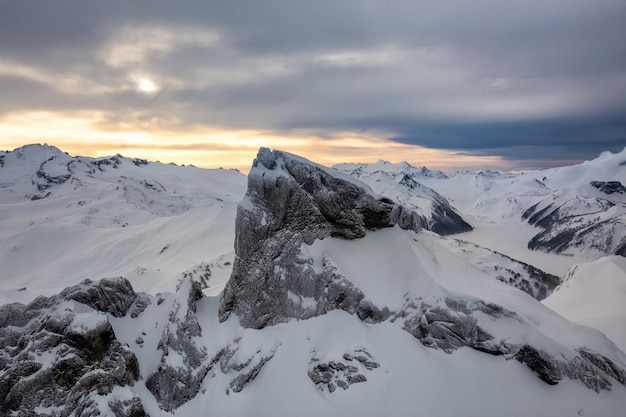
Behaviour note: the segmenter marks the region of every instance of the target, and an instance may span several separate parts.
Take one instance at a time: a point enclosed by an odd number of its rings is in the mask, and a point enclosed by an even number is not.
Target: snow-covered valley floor
[[[542,252],[528,249],[527,242],[540,231],[537,227],[531,225],[521,220],[511,219],[501,222],[495,222],[481,218],[470,216],[466,216],[475,230],[450,236],[450,237],[468,241],[501,253],[539,268],[552,274],[563,277],[573,265],[590,261],[581,255],[577,256],[571,256]]]

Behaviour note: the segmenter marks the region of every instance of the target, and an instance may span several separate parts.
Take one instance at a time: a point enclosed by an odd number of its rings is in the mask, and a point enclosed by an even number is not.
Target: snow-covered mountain
[[[29,145],[0,155],[0,302],[29,301],[39,295],[52,295],[85,279],[98,279],[110,276],[123,276],[129,279],[137,289],[151,293],[174,290],[178,281],[185,275],[211,281],[207,285],[219,288],[228,278],[234,255],[232,246],[236,208],[245,191],[246,177],[237,171],[219,169],[211,170],[149,162],[118,155],[108,158],[71,157],[53,146]]]
[[[612,254],[626,254],[626,150],[616,154],[605,152],[596,159],[576,165],[537,171],[511,173],[495,171],[481,171],[474,173],[456,173],[443,180],[424,178],[422,182],[446,197],[460,211],[461,215],[472,219],[475,225],[485,221],[503,224],[514,222],[520,218],[539,229],[528,241],[528,249],[546,252],[593,259]]]
[[[375,192],[398,202],[419,215],[420,225],[424,228],[435,232],[441,235],[446,235],[468,231],[472,229],[461,217],[445,198],[432,189],[423,185],[418,181],[425,178],[445,179],[449,178],[441,171],[431,171],[424,167],[420,168],[413,167],[406,162],[395,164],[384,161],[380,161],[374,164],[343,164],[335,165],[334,168],[358,178],[372,188]]]
[[[260,149],[247,179],[236,172],[171,166],[117,157],[101,159],[72,158],[53,148],[27,147],[2,155],[0,209],[2,262],[24,252],[46,255],[44,248],[32,249],[40,232],[46,247],[64,254],[63,259],[45,258],[58,269],[37,266],[25,291],[8,289],[25,282],[22,274],[0,275],[5,297],[25,297],[41,288],[44,295],[28,303],[0,306],[0,414],[153,416],[408,415],[448,416],[573,415],[618,416],[626,407],[626,354],[598,330],[570,322],[549,308],[552,302],[564,316],[578,296],[567,287],[587,280],[595,266],[579,266],[543,305],[535,299],[550,294],[560,279],[492,249],[424,230],[417,204],[374,190],[363,180],[285,152]],[[87,268],[119,240],[128,255],[103,259],[101,268],[78,279],[76,268]],[[169,268],[167,274],[133,274],[137,261],[157,269]],[[215,283],[215,263],[231,275],[223,291]],[[19,252],[5,251],[30,228],[37,227]],[[79,233],[71,247],[78,258],[96,252],[79,264],[60,244]],[[85,206],[97,209],[94,222],[78,222]],[[430,179],[420,179],[452,185],[457,177]],[[210,273],[208,288],[203,291],[199,274]],[[442,192],[464,215],[466,206]],[[80,162],[95,169],[66,171]],[[109,222],[111,212],[119,213],[124,223]],[[586,309],[605,301],[591,298]],[[511,174],[508,181],[517,181],[526,174]],[[55,295],[49,291],[62,285],[69,286]],[[397,197],[409,195],[399,183]],[[516,208],[519,223],[525,201]],[[174,292],[153,293],[169,285]],[[64,238],[51,241],[45,231]],[[502,174],[484,178],[498,183]],[[63,264],[72,278],[62,276]]]

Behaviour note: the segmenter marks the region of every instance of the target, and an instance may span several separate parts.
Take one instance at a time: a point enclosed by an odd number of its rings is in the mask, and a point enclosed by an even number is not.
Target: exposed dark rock
[[[140,400],[136,396],[131,400],[120,400],[116,398],[112,400],[108,404],[115,417],[149,417],[146,413]]]
[[[578,351],[581,355],[584,358],[603,371],[608,375],[619,382],[624,384],[626,380],[626,372],[615,364],[615,363],[608,358],[598,353],[591,352],[583,349],[579,349]]]
[[[380,169],[374,171],[367,169],[365,164],[355,168],[351,163],[349,167],[338,165],[334,168],[351,175],[365,182],[376,189],[375,184],[387,182],[394,185],[392,193],[386,197],[400,199],[405,198],[406,208],[415,210],[420,227],[442,235],[466,232],[472,230],[471,226],[466,222],[462,218],[444,197],[432,189],[419,182],[421,178],[449,178],[439,170],[435,173],[425,168],[417,169],[405,163],[403,169],[397,171],[397,166],[388,170],[384,169],[386,164],[382,164]],[[380,193],[384,194],[388,191],[383,189]]]
[[[367,230],[390,227],[396,224],[405,229],[419,230],[419,219],[416,214],[386,199],[376,199],[364,185],[313,163],[286,153],[260,148],[248,178],[248,192],[237,210],[235,249],[237,255],[231,277],[224,291],[220,308],[220,320],[225,321],[234,311],[244,327],[260,328],[282,322],[292,318],[306,318],[339,308],[354,314],[363,296],[327,259],[324,263],[322,272],[315,272],[311,261],[299,258],[301,243],[312,244],[315,240],[333,236],[348,239],[364,237]],[[307,306],[306,300],[311,300],[315,307]]]
[[[149,376],[146,382],[146,386],[155,397],[160,407],[166,411],[172,411],[191,399],[197,394],[204,378],[213,365],[209,358],[205,348],[198,342],[198,338],[203,334],[196,316],[196,303],[202,296],[200,284],[187,279],[182,282],[177,293],[178,296],[169,315],[169,321],[164,330],[157,348],[162,351],[161,363],[156,372]],[[183,367],[177,362],[169,363],[169,352],[173,352],[178,356],[182,357]]]
[[[498,305],[481,301],[469,302],[448,297],[443,305],[432,306],[424,303],[410,302],[395,318],[403,318],[403,328],[419,340],[424,346],[435,349],[440,349],[447,353],[451,353],[460,348],[469,347],[475,350],[497,356],[504,355],[511,357],[524,364],[543,381],[551,385],[555,385],[565,378],[578,380],[594,391],[609,390],[611,386],[608,376],[623,384],[626,376],[626,371],[609,358],[583,349],[569,353],[577,356],[570,360],[561,355],[551,355],[526,343],[518,344],[503,341],[511,338],[504,334],[491,335],[479,326],[480,313],[487,315],[492,320],[512,320],[508,327],[523,325],[524,321],[514,312]],[[546,344],[554,343],[543,336]]]
[[[140,167],[148,164],[148,161],[145,159],[133,158],[132,161],[134,165]]]
[[[551,221],[558,215],[558,208],[553,208],[553,204],[550,204],[539,210],[537,210],[540,203],[537,203],[522,213],[522,218],[528,220],[528,223],[539,226],[544,228],[549,226]]]
[[[341,359],[323,362],[315,357],[311,359],[308,375],[320,391],[335,392],[337,388],[348,389],[350,385],[367,381],[365,373],[381,366],[373,359],[371,354],[361,347],[350,352],[345,353]]]
[[[626,193],[626,187],[624,187],[620,181],[590,181],[590,185],[596,188],[602,192],[607,194],[611,194],[618,193],[622,194]]]
[[[234,392],[239,392],[249,383],[255,379],[261,370],[262,367],[273,358],[275,352],[273,352],[267,356],[262,356],[257,359],[251,366],[252,360],[247,361],[244,366],[239,369],[233,368],[239,371],[244,371],[241,372],[232,379],[229,385],[230,389]]]
[[[356,312],[357,316],[363,321],[371,323],[379,323],[384,321],[392,315],[390,311],[386,306],[381,310],[368,299],[362,298],[359,303]]]
[[[446,298],[446,307],[440,306],[433,306],[423,303],[404,320],[403,328],[419,340],[424,346],[442,350],[448,353],[465,346],[471,347],[483,351],[495,351],[486,343],[494,338],[478,325],[478,320],[472,315],[478,310],[475,306],[471,307],[464,301]],[[502,308],[498,306],[498,310],[491,307],[491,312],[495,318],[504,314]]]
[[[72,177],[72,173],[68,170],[67,174],[56,175],[54,176],[47,173],[45,167],[46,163],[55,161],[57,158],[57,156],[52,156],[41,164],[39,168],[35,174],[38,179],[37,187],[38,191],[43,191],[55,185],[59,185],[63,184],[67,181]]]
[[[548,384],[552,385],[556,385],[562,378],[558,372],[558,368],[549,361],[543,358],[541,354],[534,348],[528,345],[523,345],[515,355],[515,359],[526,365],[541,379]]]
[[[63,417],[73,415],[96,416],[106,411],[94,400],[93,396],[107,396],[112,393],[114,387],[127,387],[134,384],[139,378],[139,366],[136,358],[130,349],[117,340],[107,316],[98,307],[105,307],[91,298],[77,297],[80,301],[65,296],[84,294],[104,294],[98,289],[107,288],[107,283],[95,283],[90,281],[64,290],[63,295],[52,297],[39,297],[27,306],[15,304],[0,307],[0,338],[2,346],[0,353],[0,414],[35,415],[36,407],[50,407],[54,410],[51,415]],[[140,400],[127,391],[135,406],[123,408],[113,413],[117,416],[145,416]],[[69,300],[90,302],[95,309],[78,314],[67,307],[58,308]],[[40,364],[37,358],[43,354],[55,359]],[[128,295],[124,293],[115,298],[109,293],[111,300]],[[115,287],[110,291],[118,291],[121,287]],[[123,410],[131,410],[124,415]]]
[[[623,256],[626,257],[626,236],[624,236],[616,247],[613,253],[615,255]]]
[[[431,219],[420,215],[421,221],[421,226],[426,229],[442,235],[446,235],[467,232],[474,229],[455,211],[447,200],[435,191],[419,183],[411,175],[404,175],[398,184],[413,190],[420,190],[422,194],[426,195],[433,201],[432,208]]]
[[[169,316],[169,321],[164,330],[157,348],[163,352],[158,370],[146,379],[146,387],[155,397],[160,408],[171,413],[198,394],[205,379],[215,377],[218,370],[230,378],[229,389],[236,393],[240,391],[257,377],[266,363],[273,358],[277,348],[267,351],[260,349],[252,356],[246,356],[243,360],[238,355],[240,339],[236,339],[233,344],[225,347],[212,356],[208,354],[201,341],[202,331],[197,319],[196,312],[197,302],[203,297],[200,284],[186,277],[180,284],[176,294],[176,298]],[[170,354],[176,357],[170,362]],[[182,358],[182,366],[179,359]]]
[[[167,191],[163,185],[161,184],[156,180],[150,180],[154,182],[149,182],[145,179],[140,181],[140,184],[146,188],[153,190],[157,192],[162,192]]]
[[[90,306],[96,310],[106,312],[111,314],[115,317],[123,317],[135,301],[137,297],[129,281],[124,278],[120,277],[103,279],[94,284],[91,280],[85,280],[80,285],[68,288],[61,292],[61,296],[68,300],[74,300]]]
[[[126,314],[130,314],[131,318],[135,318],[142,314],[145,310],[151,303],[150,297],[143,293],[138,293],[133,303],[128,310]]]
[[[582,218],[570,219],[562,219],[554,223],[548,228],[534,236],[528,243],[528,249],[538,250],[555,253],[566,253],[574,248],[578,248],[586,250],[594,250],[600,253],[622,252],[620,245],[615,243],[613,238],[619,238],[619,236],[615,236],[615,231],[621,229],[624,225],[624,220],[620,218],[614,218],[604,221],[597,221],[597,219],[588,219],[584,223]]]

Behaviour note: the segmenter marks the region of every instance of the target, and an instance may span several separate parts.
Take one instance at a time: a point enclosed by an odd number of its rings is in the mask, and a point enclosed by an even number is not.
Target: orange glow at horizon
[[[498,157],[464,155],[452,151],[438,150],[394,142],[364,133],[347,132],[336,134],[331,138],[322,138],[303,133],[287,134],[249,130],[230,130],[214,128],[168,129],[145,129],[141,126],[123,125],[110,125],[98,112],[78,112],[71,115],[48,112],[26,112],[6,115],[0,118],[0,149],[9,150],[31,143],[46,143],[55,146],[72,155],[103,157],[119,153],[129,157],[137,157],[165,163],[190,164],[206,168],[235,168],[247,174],[259,147],[267,147],[297,154],[318,163],[328,166],[344,162],[372,163],[381,159],[393,162],[407,161],[413,165],[446,170],[457,169],[507,168],[507,162]]]

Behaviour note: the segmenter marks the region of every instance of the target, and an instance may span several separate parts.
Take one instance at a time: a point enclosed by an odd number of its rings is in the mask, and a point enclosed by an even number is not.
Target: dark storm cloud
[[[621,0],[590,2],[586,0],[509,2],[495,1],[277,1],[122,1],[92,2],[59,0],[54,2],[4,1],[0,5],[0,111],[89,109],[105,112],[112,123],[138,117],[140,123],[150,116],[176,121],[177,128],[198,125],[283,131],[307,129],[329,138],[337,131],[375,130],[396,141],[443,149],[456,149],[483,155],[500,155],[510,159],[550,159],[555,152],[581,159],[592,157],[603,150],[622,150],[626,142],[626,24],[626,3]],[[146,96],[136,92],[137,78],[146,76],[160,86],[159,94]]]
[[[444,125],[406,122],[399,122],[406,136],[392,138],[398,142],[421,145],[426,147],[446,149],[463,149],[473,155],[488,155],[497,149],[497,154],[512,159],[535,159],[540,160],[563,159],[573,160],[594,157],[602,150],[617,152],[622,151],[626,145],[624,141],[624,132],[626,132],[626,117],[607,117],[598,119],[585,119],[535,120],[467,123],[448,123]]]

